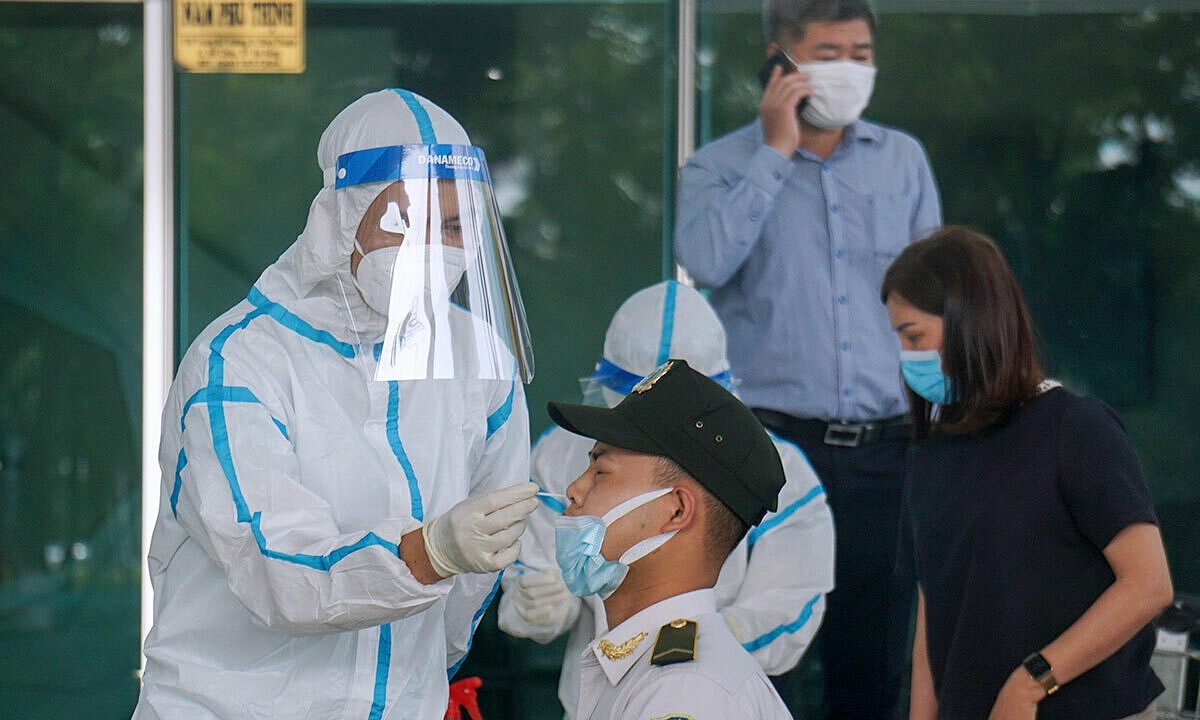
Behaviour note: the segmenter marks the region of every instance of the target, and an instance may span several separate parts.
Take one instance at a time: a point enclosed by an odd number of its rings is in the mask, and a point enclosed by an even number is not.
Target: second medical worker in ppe
[[[528,430],[522,381],[532,372],[528,336],[482,154],[455,120],[430,101],[400,89],[366,94],[339,113],[321,137],[317,158],[325,176],[300,238],[252,285],[247,298],[204,329],[184,357],[164,411],[162,445],[163,493],[148,560],[155,593],[154,626],[145,643],[147,666],[135,718],[306,718],[440,720],[446,710],[448,679],[465,655],[477,620],[498,586],[497,572],[516,559],[526,516],[538,505],[527,477]]]
[[[824,594],[833,587],[834,527],[821,484],[802,453],[793,444],[774,439],[786,476],[777,512],[772,512],[728,555],[714,590],[717,608],[738,641],[768,674],[779,674],[793,667],[804,653],[821,622],[825,607]],[[614,314],[605,337],[603,352],[592,375],[582,380],[586,402],[615,407],[644,375],[648,375],[668,357],[680,358],[725,387],[732,388],[724,329],[715,313],[699,291],[668,280],[633,293]],[[579,599],[570,592],[587,584],[578,578],[566,578],[577,587],[569,589],[556,563],[555,512],[559,508],[545,507],[531,515],[518,566],[504,575],[498,624],[509,634],[545,643],[570,630],[559,686],[559,697],[569,718],[575,717],[580,672],[579,655],[594,633],[606,625],[601,593]],[[550,493],[564,493],[569,483],[586,470],[593,441],[555,426],[536,441],[531,458],[531,478]],[[597,590],[619,579],[621,571],[610,564],[599,575],[590,577]],[[642,547],[634,555],[654,548]]]

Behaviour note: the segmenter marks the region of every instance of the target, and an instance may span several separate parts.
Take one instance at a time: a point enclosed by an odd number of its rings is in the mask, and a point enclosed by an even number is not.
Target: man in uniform
[[[633,388],[632,392],[613,408],[550,402],[551,419],[569,431],[595,439],[587,470],[567,488],[568,506],[556,523],[556,561],[572,594],[602,596],[608,626],[582,651],[578,711],[579,718],[787,718],[791,716],[758,664],[738,642],[716,610],[713,588],[724,562],[749,529],[775,508],[786,477],[773,443],[753,414],[723,387],[681,360],[669,360]]]
[[[713,591],[718,611],[734,635],[768,675],[779,675],[796,665],[820,626],[825,606],[825,593],[833,588],[834,528],[822,485],[802,452],[789,442],[773,437],[787,480],[778,497],[778,511],[767,514],[726,559]],[[511,635],[546,643],[569,631],[559,682],[558,696],[568,720],[576,718],[581,651],[604,623],[602,599],[593,595],[582,600],[570,594],[555,563],[554,518],[565,506],[549,495],[565,493],[568,484],[586,470],[593,441],[554,425],[538,439],[531,452],[530,477],[543,491],[542,500],[547,506],[530,515],[517,566],[503,574],[498,627]],[[679,358],[731,391],[735,386],[728,362],[725,331],[711,306],[697,290],[670,279],[642,289],[624,301],[612,317],[593,373],[582,380],[585,403],[613,407],[644,377],[668,358]]]

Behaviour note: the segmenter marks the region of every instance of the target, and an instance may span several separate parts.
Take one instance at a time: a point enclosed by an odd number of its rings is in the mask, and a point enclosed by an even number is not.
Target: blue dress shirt
[[[727,329],[729,356],[742,399],[750,406],[777,410],[797,417],[853,421],[878,419],[906,412],[898,361],[899,346],[878,295],[885,270],[905,246],[941,225],[940,202],[929,162],[919,141],[905,133],[861,120],[847,127],[840,146],[825,160],[801,148],[789,160],[765,144],[758,121],[699,149],[681,170],[674,247],[677,259],[700,287],[711,289],[711,301]]]

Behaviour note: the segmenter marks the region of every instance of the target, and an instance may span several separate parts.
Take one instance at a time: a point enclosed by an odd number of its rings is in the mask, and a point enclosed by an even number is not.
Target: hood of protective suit
[[[322,133],[316,155],[323,178],[323,186],[312,202],[304,230],[278,260],[266,269],[255,285],[269,300],[280,304],[309,323],[348,341],[375,339],[387,325],[387,318],[368,307],[355,287],[349,266],[357,227],[368,206],[387,183],[370,183],[334,191],[336,160],[345,153],[392,145],[444,143],[470,145],[468,134],[451,115],[427,99],[403,89],[388,89],[367,94],[343,109]]]
[[[649,374],[669,358],[685,359],[694,369],[727,385],[730,365],[726,355],[726,336],[722,323],[706,299],[692,287],[670,280],[643,289],[630,296],[614,314],[606,333],[602,356],[592,377],[601,387],[605,404],[613,407],[629,390],[624,386]],[[618,379],[623,371],[625,382]],[[585,395],[595,391],[585,390]]]

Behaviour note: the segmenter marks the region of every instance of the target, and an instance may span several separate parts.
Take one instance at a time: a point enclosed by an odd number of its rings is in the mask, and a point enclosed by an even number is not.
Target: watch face
[[[1032,676],[1036,679],[1041,677],[1051,672],[1051,666],[1040,653],[1034,653],[1024,660],[1023,665]]]

